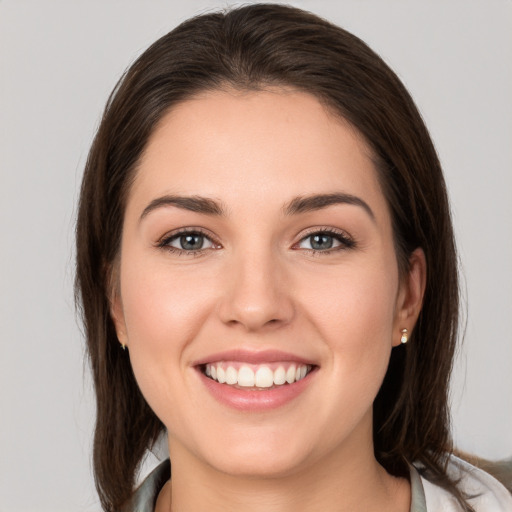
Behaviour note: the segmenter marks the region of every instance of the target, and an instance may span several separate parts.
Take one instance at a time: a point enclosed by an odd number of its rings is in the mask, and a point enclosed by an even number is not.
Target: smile
[[[219,383],[240,388],[268,389],[295,383],[306,377],[311,371],[313,367],[311,365],[290,363],[291,362],[276,362],[268,364],[253,365],[237,362],[231,362],[221,361],[219,362],[206,364],[203,371],[206,376]]]
[[[281,407],[295,400],[307,390],[315,379],[319,366],[312,361],[285,352],[269,350],[257,352],[238,350],[234,350],[216,354],[195,362],[193,366],[196,370],[200,380],[212,397],[221,404],[235,410],[246,412],[263,412]]]

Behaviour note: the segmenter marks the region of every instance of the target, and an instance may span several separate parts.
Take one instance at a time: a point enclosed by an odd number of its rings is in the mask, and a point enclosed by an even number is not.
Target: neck
[[[289,474],[267,477],[233,475],[220,472],[193,456],[181,446],[172,446],[172,481],[168,483],[158,499],[156,512],[192,512],[204,510],[206,502],[209,512],[222,512],[240,510],[248,512],[261,512],[271,510],[275,512],[341,512],[357,510],[407,512],[410,505],[410,486],[406,480],[392,477],[378,463],[373,454],[373,447],[362,455],[359,451],[357,456],[348,449],[330,453],[316,461],[305,464],[299,469]]]

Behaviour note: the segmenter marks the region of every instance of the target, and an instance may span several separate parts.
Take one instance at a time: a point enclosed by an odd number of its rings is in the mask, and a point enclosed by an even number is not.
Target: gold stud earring
[[[401,335],[400,342],[403,344],[407,343],[408,339],[408,330],[404,328],[404,329],[401,330]]]
[[[122,342],[120,343],[123,350],[126,350],[126,344]]]

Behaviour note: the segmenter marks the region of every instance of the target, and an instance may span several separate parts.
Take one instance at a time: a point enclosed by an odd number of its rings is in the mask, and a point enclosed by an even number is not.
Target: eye
[[[316,252],[330,252],[355,247],[355,242],[342,232],[326,231],[316,231],[301,239],[297,246],[297,248],[303,249]]]
[[[173,251],[187,253],[194,253],[214,248],[216,247],[213,241],[206,235],[198,231],[181,231],[165,238],[158,244],[161,247]]]

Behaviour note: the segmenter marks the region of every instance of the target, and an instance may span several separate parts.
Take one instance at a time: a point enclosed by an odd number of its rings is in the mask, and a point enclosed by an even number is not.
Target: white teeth
[[[295,381],[296,369],[295,365],[291,365],[288,369],[286,373],[286,382],[288,382],[290,384],[294,382]]]
[[[274,376],[273,380],[275,385],[281,385],[285,383],[286,381],[286,373],[283,367],[281,365],[279,368],[274,371]]]
[[[217,370],[217,381],[220,383],[226,383],[225,372],[222,367],[218,367]]]
[[[245,387],[254,387],[255,383],[255,375],[252,369],[247,366],[242,366],[238,372],[238,385]]]
[[[231,366],[229,366],[226,371],[226,384],[233,385],[233,384],[237,384],[238,380],[238,372]]]
[[[292,384],[304,378],[312,368],[307,365],[300,365],[292,364],[286,369],[286,364],[280,365],[273,371],[269,366],[265,365],[256,366],[242,365],[238,370],[233,366],[226,363],[219,362],[219,363],[206,365],[204,371],[206,375],[222,384],[235,385],[242,387],[270,388],[273,386],[280,386],[287,383]]]
[[[271,369],[265,366],[261,366],[257,371],[255,375],[255,383],[256,387],[266,388],[271,387],[274,383],[274,375]]]

